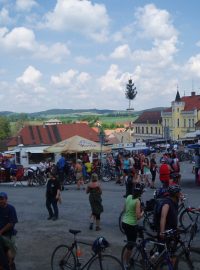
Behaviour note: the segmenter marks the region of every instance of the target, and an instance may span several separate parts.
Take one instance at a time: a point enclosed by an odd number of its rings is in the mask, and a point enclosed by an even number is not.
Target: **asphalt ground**
[[[45,205],[45,187],[24,187],[20,185],[16,187],[6,184],[0,184],[0,191],[6,191],[9,197],[9,203],[15,206],[18,214],[19,223],[15,226],[18,232],[16,241],[18,248],[16,259],[16,265],[18,270],[51,270],[50,262],[52,253],[56,245],[65,244],[69,245],[73,241],[73,236],[69,233],[69,229],[80,229],[82,232],[78,235],[78,239],[91,243],[99,236],[103,236],[112,244],[107,252],[120,258],[121,251],[124,244],[125,236],[119,231],[118,222],[118,218],[124,204],[124,200],[123,196],[125,192],[125,187],[117,185],[113,181],[106,183],[102,182],[102,188],[103,192],[102,196],[104,209],[102,216],[101,223],[102,231],[89,230],[89,224],[90,208],[88,196],[84,190],[76,190],[76,185],[67,186],[68,190],[62,191],[62,203],[59,207],[59,218],[57,221],[47,220],[48,214]],[[200,206],[200,187],[196,187],[194,183],[194,176],[192,173],[192,164],[188,162],[181,163],[182,182],[183,192],[187,194],[189,205],[196,206]],[[152,197],[154,193],[150,188],[143,195],[144,201]],[[199,232],[193,244],[198,245],[200,239]],[[85,248],[85,254],[91,254],[90,249]],[[156,182],[156,186],[161,186],[157,177]]]

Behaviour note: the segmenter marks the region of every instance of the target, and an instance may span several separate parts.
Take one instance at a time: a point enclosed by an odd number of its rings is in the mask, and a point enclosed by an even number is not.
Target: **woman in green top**
[[[140,198],[143,192],[144,187],[140,183],[136,184],[133,190],[133,195],[129,195],[126,199],[125,206],[125,213],[123,217],[122,227],[123,227],[128,242],[126,251],[124,254],[124,261],[126,261],[128,266],[131,253],[134,244],[132,243],[136,242],[137,234],[137,221],[143,217],[144,211],[141,210],[141,205]]]

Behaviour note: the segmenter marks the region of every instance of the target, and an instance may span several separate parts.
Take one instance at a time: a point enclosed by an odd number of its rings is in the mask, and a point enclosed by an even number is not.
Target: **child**
[[[100,216],[103,211],[102,200],[101,196],[102,192],[99,181],[98,180],[98,175],[94,173],[93,173],[91,177],[91,181],[88,185],[86,191],[86,193],[89,193],[89,200],[92,212],[91,216],[90,225],[89,229],[92,230],[93,228],[93,223],[96,222],[96,231],[97,231],[101,230],[100,225]]]

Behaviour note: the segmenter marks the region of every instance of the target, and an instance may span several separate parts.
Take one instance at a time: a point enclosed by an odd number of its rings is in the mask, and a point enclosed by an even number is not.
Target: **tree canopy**
[[[0,116],[0,140],[2,140],[8,138],[10,135],[10,124],[7,118],[5,117]]]
[[[129,111],[131,108],[131,101],[136,97],[137,93],[136,88],[133,82],[132,83],[132,79],[129,79],[129,80],[126,86],[125,95],[126,97],[129,101]]]

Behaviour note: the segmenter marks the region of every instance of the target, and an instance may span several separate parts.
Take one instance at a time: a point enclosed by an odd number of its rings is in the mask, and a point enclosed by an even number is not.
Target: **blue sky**
[[[153,1],[139,0],[46,0],[0,0],[0,111],[7,110],[19,112],[32,112],[55,108],[91,109],[89,108],[124,110],[128,108],[128,101],[125,97],[125,89],[127,81],[131,77],[137,88],[138,93],[132,105],[135,110],[164,106],[170,106],[170,102],[174,99],[178,86],[181,96],[190,94],[193,89],[198,95],[200,91],[200,23],[199,16],[200,4],[199,0],[184,1],[180,0]]]

